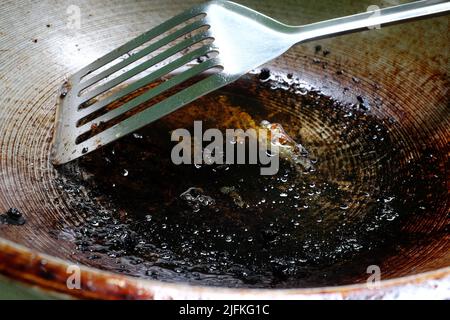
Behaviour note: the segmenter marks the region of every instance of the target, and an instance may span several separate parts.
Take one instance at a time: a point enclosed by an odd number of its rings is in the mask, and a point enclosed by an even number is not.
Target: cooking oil
[[[392,239],[398,237],[402,221],[417,212],[425,191],[441,192],[443,173],[434,165],[426,165],[436,177],[436,181],[404,184],[412,167],[395,169],[401,153],[389,134],[396,123],[371,115],[369,107],[362,108],[357,104],[343,104],[291,77],[268,80],[266,76],[248,75],[237,82],[200,99],[137,132],[82,158],[62,169],[72,173],[72,179],[90,190],[94,204],[81,208],[88,212],[86,221],[72,230],[78,250],[90,258],[93,265],[136,276],[167,281],[183,281],[197,284],[234,287],[297,287],[342,284],[364,279],[367,266],[379,262],[388,251],[396,250]],[[191,130],[195,120],[202,120],[205,128],[238,128],[245,129],[263,126],[283,135],[285,147],[295,151],[280,159],[280,168],[275,175],[260,175],[260,165],[240,164],[174,165],[170,157],[174,143],[169,134],[178,127]],[[426,161],[426,154],[417,161]]]

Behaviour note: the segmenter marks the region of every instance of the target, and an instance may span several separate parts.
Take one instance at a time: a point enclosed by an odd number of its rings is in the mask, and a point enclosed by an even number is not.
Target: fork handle
[[[413,19],[450,11],[450,1],[434,0],[423,0],[381,9],[329,20],[310,24],[298,27],[289,27],[288,31],[298,42],[306,40],[321,38],[331,35],[354,32],[362,29]]]

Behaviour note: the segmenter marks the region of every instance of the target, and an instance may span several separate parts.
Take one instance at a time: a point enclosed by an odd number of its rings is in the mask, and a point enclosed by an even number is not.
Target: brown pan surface
[[[412,284],[422,288],[448,287],[448,269],[450,257],[448,251],[448,169],[449,117],[448,38],[448,18],[441,17],[428,20],[298,46],[267,66],[274,75],[285,76],[289,73],[323,93],[327,114],[323,115],[323,109],[306,107],[305,98],[297,98],[281,89],[269,90],[250,76],[219,93],[226,97],[248,97],[235,103],[235,107],[253,107],[256,100],[273,112],[292,135],[317,155],[325,176],[347,181],[341,172],[352,173],[363,180],[349,185],[351,196],[368,191],[376,198],[383,195],[381,202],[393,196],[398,215],[394,221],[395,227],[383,229],[379,237],[391,236],[385,248],[376,242],[377,250],[358,257],[360,263],[351,263],[327,270],[328,278],[278,285],[283,287],[307,289],[249,291],[244,289],[197,288],[191,297],[203,297],[208,295],[259,294],[278,298],[284,295],[322,294],[326,297],[343,297],[375,294],[365,291],[366,266],[373,263],[380,266],[386,294]],[[58,291],[66,291],[66,263],[77,263],[90,267],[83,272],[83,292],[69,292],[77,296],[126,298],[181,297],[186,284],[168,284],[154,280],[131,263],[125,268],[112,257],[91,258],[99,252],[81,250],[72,233],[90,223],[98,204],[89,193],[90,185],[78,191],[68,180],[95,167],[91,164],[101,160],[101,152],[91,160],[69,166],[69,172],[55,169],[50,163],[49,155],[58,90],[65,77],[104,53],[155,25],[192,4],[184,2],[170,5],[157,1],[122,4],[114,2],[94,2],[81,4],[82,28],[78,30],[67,30],[67,4],[40,3],[30,6],[23,2],[6,2],[4,14],[0,17],[0,133],[0,211],[18,207],[28,221],[22,226],[0,225],[1,247],[0,271],[6,275]],[[284,6],[275,7],[271,2],[247,4],[290,23],[305,23],[324,18],[365,10],[364,5],[344,3],[337,13],[324,3],[319,6],[307,2],[304,11],[295,15],[289,11],[298,4],[291,0]],[[369,106],[369,110],[360,110],[351,125],[360,127],[349,135],[335,126],[342,124],[345,113],[332,106],[332,101],[339,101],[339,106],[359,105],[358,96]],[[355,223],[366,213],[367,205],[359,199],[351,202],[345,218],[349,223]],[[377,129],[376,125],[387,131],[384,142],[378,142],[379,149],[369,150],[375,143],[369,142]],[[118,201],[116,217],[133,209],[124,202]],[[310,288],[362,283],[361,287]],[[200,105],[193,104],[182,111],[192,115]],[[205,103],[219,99],[217,94],[204,98]],[[179,125],[175,114],[167,123]],[[38,18],[43,11],[47,13],[46,21]],[[364,151],[376,151],[364,159]],[[252,287],[249,283],[239,283],[239,287]],[[318,43],[324,48],[319,52],[314,48]],[[332,219],[325,226],[336,226]],[[112,193],[106,188],[101,188],[102,193]],[[33,252],[40,252],[47,255],[43,258]],[[114,276],[99,270],[112,271]],[[145,132],[151,137],[155,130]],[[94,183],[102,184],[100,176]],[[362,186],[373,190],[356,189]],[[25,247],[13,246],[10,241]],[[386,190],[393,194],[381,195]],[[146,151],[141,144],[139,152]]]

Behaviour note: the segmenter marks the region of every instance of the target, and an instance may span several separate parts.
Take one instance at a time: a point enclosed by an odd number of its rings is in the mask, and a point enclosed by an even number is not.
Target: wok
[[[49,159],[55,112],[61,85],[68,76],[98,57],[196,3],[198,1],[78,1],[49,1],[35,2],[22,0],[1,2],[0,30],[0,213],[17,207],[27,220],[24,225],[0,224],[0,269],[4,290],[19,290],[21,295],[116,299],[201,298],[319,298],[323,299],[428,297],[449,298],[450,280],[448,179],[449,113],[448,17],[440,17],[299,45],[266,66],[275,80],[269,83],[254,81],[252,74],[221,91],[220,95],[236,95],[279,111],[279,120],[291,123],[287,130],[318,156],[318,168],[323,168],[330,180],[338,179],[341,187],[350,192],[352,198],[344,204],[345,215],[339,218],[332,217],[320,228],[316,240],[336,249],[352,243],[352,253],[343,260],[322,266],[322,260],[312,266],[307,262],[300,273],[291,274],[296,280],[261,285],[258,281],[215,281],[206,275],[198,281],[190,281],[178,276],[175,270],[161,268],[156,278],[142,272],[143,261],[125,262],[119,257],[98,252],[82,243],[89,237],[77,238],[76,234],[93,224],[97,197],[88,186],[79,186],[76,180],[84,175],[95,176],[97,171],[83,168],[76,162],[63,169],[53,167]],[[363,11],[371,5],[388,6],[397,1],[260,1],[248,0],[239,2],[289,24],[304,24]],[[374,207],[394,201],[394,215],[384,214],[379,228],[366,239],[367,232],[359,232],[369,206],[361,198],[367,191],[372,195]],[[284,85],[296,78],[325,104],[309,105],[312,101],[303,100],[300,109]],[[367,286],[368,266],[377,266],[381,272],[379,286],[374,289]],[[80,290],[68,288],[67,281],[75,265],[81,268]],[[346,231],[355,233],[335,236],[334,226],[342,221],[353,227]],[[69,26],[79,9],[80,29]],[[349,123],[342,120],[350,109],[357,115]],[[118,219],[128,213],[120,208],[111,214]],[[220,97],[213,94],[201,101],[217,101]],[[353,126],[347,135],[341,124]],[[377,148],[373,147],[380,137],[386,139]],[[337,100],[342,109],[335,110]],[[141,189],[123,188],[127,192]],[[194,115],[196,107],[188,106]],[[161,130],[159,123],[151,128]],[[342,172],[353,177],[340,177]],[[30,286],[39,288],[37,294]]]

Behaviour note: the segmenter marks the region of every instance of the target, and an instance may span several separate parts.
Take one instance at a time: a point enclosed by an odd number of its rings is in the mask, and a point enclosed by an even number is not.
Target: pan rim
[[[272,289],[264,288],[234,288],[192,285],[185,283],[172,283],[155,280],[145,279],[115,273],[84,265],[78,265],[82,273],[82,290],[70,290],[65,283],[70,275],[67,271],[68,266],[73,265],[70,261],[39,252],[22,245],[0,237],[0,274],[11,280],[37,287],[45,292],[54,296],[60,294],[74,298],[89,299],[229,299],[335,299],[379,299],[388,298],[405,292],[405,287],[409,287],[418,298],[425,298],[430,289],[436,290],[438,286],[446,287],[450,285],[450,266],[416,274],[380,281],[379,287],[375,290],[362,283],[346,285],[305,288]]]

